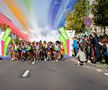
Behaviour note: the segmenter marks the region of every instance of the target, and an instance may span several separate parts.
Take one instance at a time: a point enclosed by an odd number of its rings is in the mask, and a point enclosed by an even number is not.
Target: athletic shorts
[[[55,52],[59,52],[59,50],[55,50]]]
[[[22,50],[23,53],[26,53],[26,50]]]
[[[14,52],[19,52],[15,50]]]
[[[32,50],[27,50],[27,52],[32,52]]]

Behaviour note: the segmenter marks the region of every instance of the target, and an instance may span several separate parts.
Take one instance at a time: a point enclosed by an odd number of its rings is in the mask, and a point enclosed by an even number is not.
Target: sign
[[[92,19],[88,17],[89,18],[85,18],[84,23],[86,26],[91,26],[92,22]]]
[[[61,33],[65,40],[68,40],[69,38],[67,34],[66,29],[63,28],[65,27],[60,27],[62,28],[59,28],[60,33]]]
[[[69,38],[70,39],[66,40],[67,50],[68,56],[72,56],[73,46],[72,48],[73,43],[73,39],[75,35],[75,30],[69,30],[65,31],[67,32]]]
[[[0,33],[0,40],[1,40],[4,34],[4,32]]]
[[[5,42],[11,31],[10,27],[9,29],[8,27],[4,33],[3,37],[2,38],[3,41]]]
[[[4,41],[2,40],[0,40],[0,56],[4,56]]]
[[[73,48],[72,46],[73,44],[73,40],[66,40],[67,50],[68,56],[72,56],[72,52]]]
[[[68,30],[66,31],[67,33],[70,41],[71,39],[72,41],[72,37],[73,39],[75,35],[75,30]]]
[[[8,36],[5,43],[4,48],[4,55],[6,56],[7,51],[9,43],[10,43],[11,39],[12,38]]]

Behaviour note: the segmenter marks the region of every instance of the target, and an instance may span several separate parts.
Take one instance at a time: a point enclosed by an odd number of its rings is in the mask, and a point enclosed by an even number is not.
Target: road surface
[[[0,90],[108,90],[108,71],[106,70],[90,66],[77,66],[75,62],[71,60],[67,60],[58,62],[54,61],[46,61],[48,62],[43,61],[39,61],[35,63],[36,62],[18,62],[4,61],[0,61]]]

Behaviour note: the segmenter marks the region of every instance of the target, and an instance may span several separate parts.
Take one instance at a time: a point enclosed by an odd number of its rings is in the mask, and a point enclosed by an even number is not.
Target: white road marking
[[[98,69],[97,70],[98,72],[102,72],[102,70]]]
[[[27,76],[30,71],[31,70],[26,70],[22,76],[23,77],[27,77]]]
[[[108,76],[108,73],[104,73],[104,75]]]
[[[33,61],[32,64],[33,66],[35,63],[35,61]]]

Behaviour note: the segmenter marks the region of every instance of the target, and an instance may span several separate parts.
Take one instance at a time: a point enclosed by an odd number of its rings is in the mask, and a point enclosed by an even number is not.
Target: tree
[[[94,24],[97,26],[99,26],[103,28],[104,28],[104,35],[106,31],[106,27],[108,26],[108,0],[96,0],[96,2],[93,7],[93,11],[92,9],[94,16],[93,21],[94,19]]]
[[[80,33],[85,31],[84,19],[86,16],[86,0],[82,1],[84,0],[78,0],[78,1],[75,6],[74,11],[70,12],[67,16],[66,21],[66,29],[69,30],[76,30],[76,33]]]

